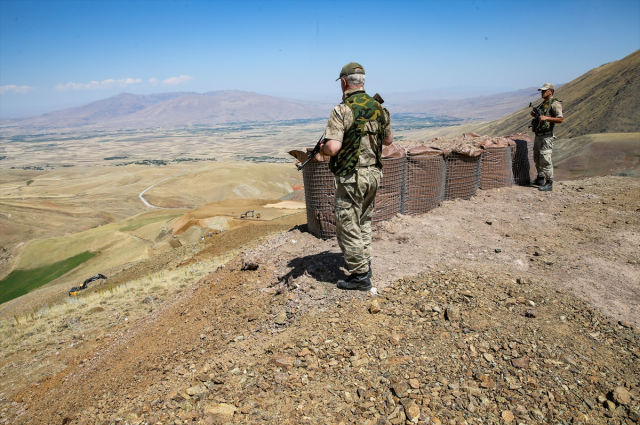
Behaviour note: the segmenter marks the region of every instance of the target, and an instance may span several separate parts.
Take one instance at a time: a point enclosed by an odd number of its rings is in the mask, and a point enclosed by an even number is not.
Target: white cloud
[[[154,77],[153,76],[150,80],[149,78],[149,83],[156,84],[160,81]]]
[[[0,94],[7,93],[26,93],[34,89],[33,87],[27,86],[6,85],[4,86],[0,86]]]
[[[163,79],[163,84],[168,85],[174,85],[183,84],[190,80],[194,79],[194,77],[185,75],[182,75],[178,77],[171,77],[164,80]]]
[[[56,91],[83,90],[104,89],[108,89],[118,87],[125,87],[129,85],[134,84],[140,83],[143,81],[140,79],[127,78],[125,79],[108,79],[101,81],[92,81],[89,83],[76,83],[70,82],[66,84],[59,84],[54,87]]]

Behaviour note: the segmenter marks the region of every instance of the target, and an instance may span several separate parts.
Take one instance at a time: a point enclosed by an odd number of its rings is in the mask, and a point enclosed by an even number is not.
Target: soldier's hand
[[[541,122],[542,122],[546,121],[548,117],[541,115],[539,118]]]
[[[531,110],[530,115],[533,117],[535,117],[535,113],[532,111]]]

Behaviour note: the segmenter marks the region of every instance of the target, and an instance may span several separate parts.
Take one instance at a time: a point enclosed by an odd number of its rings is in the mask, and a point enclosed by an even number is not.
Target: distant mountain
[[[623,133],[640,132],[640,49],[622,59],[603,65],[590,71],[557,89],[554,96],[563,102],[564,123],[555,127],[556,136],[563,139],[589,134],[608,133]],[[488,135],[501,135],[531,130],[527,128],[531,121],[530,108],[526,107],[493,122],[479,126],[473,130]]]
[[[189,125],[210,125],[233,122],[288,120],[328,117],[332,108],[339,100],[339,94],[331,104],[326,98],[315,102],[291,99],[235,90],[202,93],[181,92],[140,95],[123,93],[78,107],[70,108],[32,117],[1,120],[0,129],[12,131],[41,131],[47,129],[76,129],[80,130],[173,127]],[[460,93],[446,90],[425,90],[408,93],[392,93],[382,96],[387,100],[385,104],[393,114],[406,113],[416,113],[432,116],[442,116],[486,121],[500,118],[517,110],[538,98],[537,89],[533,87],[517,91],[479,96],[463,99],[456,99],[460,94],[475,95],[479,90],[468,90]],[[444,99],[433,100],[440,95]]]
[[[390,99],[385,105],[394,113],[421,113],[433,116],[445,116],[466,119],[473,119],[492,120],[505,116],[539,98],[539,94],[534,86],[516,91],[475,97],[463,99],[448,99],[420,101],[415,101],[419,93],[403,101]]]
[[[250,92],[230,90],[208,92],[203,94],[188,92],[165,93],[146,95],[138,95],[123,93],[78,107],[58,111],[33,117],[3,120],[1,125],[5,129],[13,128],[34,129],[82,127],[87,129],[104,128],[128,128],[171,127],[198,124],[208,125],[229,122],[305,119],[328,116],[330,109],[306,102],[268,96]]]

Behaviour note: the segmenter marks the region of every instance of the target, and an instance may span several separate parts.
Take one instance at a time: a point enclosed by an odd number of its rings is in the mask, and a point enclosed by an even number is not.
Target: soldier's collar
[[[364,87],[357,87],[359,88],[355,88],[347,90],[344,92],[343,97],[342,99],[345,100],[351,96],[355,94],[366,93]]]

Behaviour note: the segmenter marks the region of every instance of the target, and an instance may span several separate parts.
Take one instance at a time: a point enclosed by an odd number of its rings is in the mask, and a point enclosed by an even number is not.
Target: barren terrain
[[[57,354],[54,347],[36,353],[42,333],[24,334],[48,315],[2,325],[7,339],[22,337],[4,364],[1,380],[11,377],[13,386],[4,386],[2,419],[8,423],[180,423],[198,421],[205,423],[452,423],[631,423],[638,420],[640,373],[637,366],[640,317],[640,180],[610,176],[561,183],[549,194],[521,186],[481,192],[469,201],[450,201],[429,213],[414,217],[399,216],[378,226],[374,234],[373,280],[379,295],[336,291],[334,283],[343,272],[336,242],[318,240],[299,227],[266,240],[220,267],[209,269],[198,282],[148,311],[142,309],[135,320],[113,323],[108,336],[84,313],[95,307],[89,302],[79,304],[73,325],[83,330],[51,330],[47,338],[55,339],[56,332],[70,332],[85,348],[81,355]],[[16,379],[9,371],[32,358],[42,363],[66,358],[58,373],[37,381]],[[175,270],[214,262],[222,253],[213,246],[194,251]],[[106,296],[91,316],[124,317],[122,309]],[[154,293],[148,288],[142,292],[128,291],[128,303],[138,305]]]

